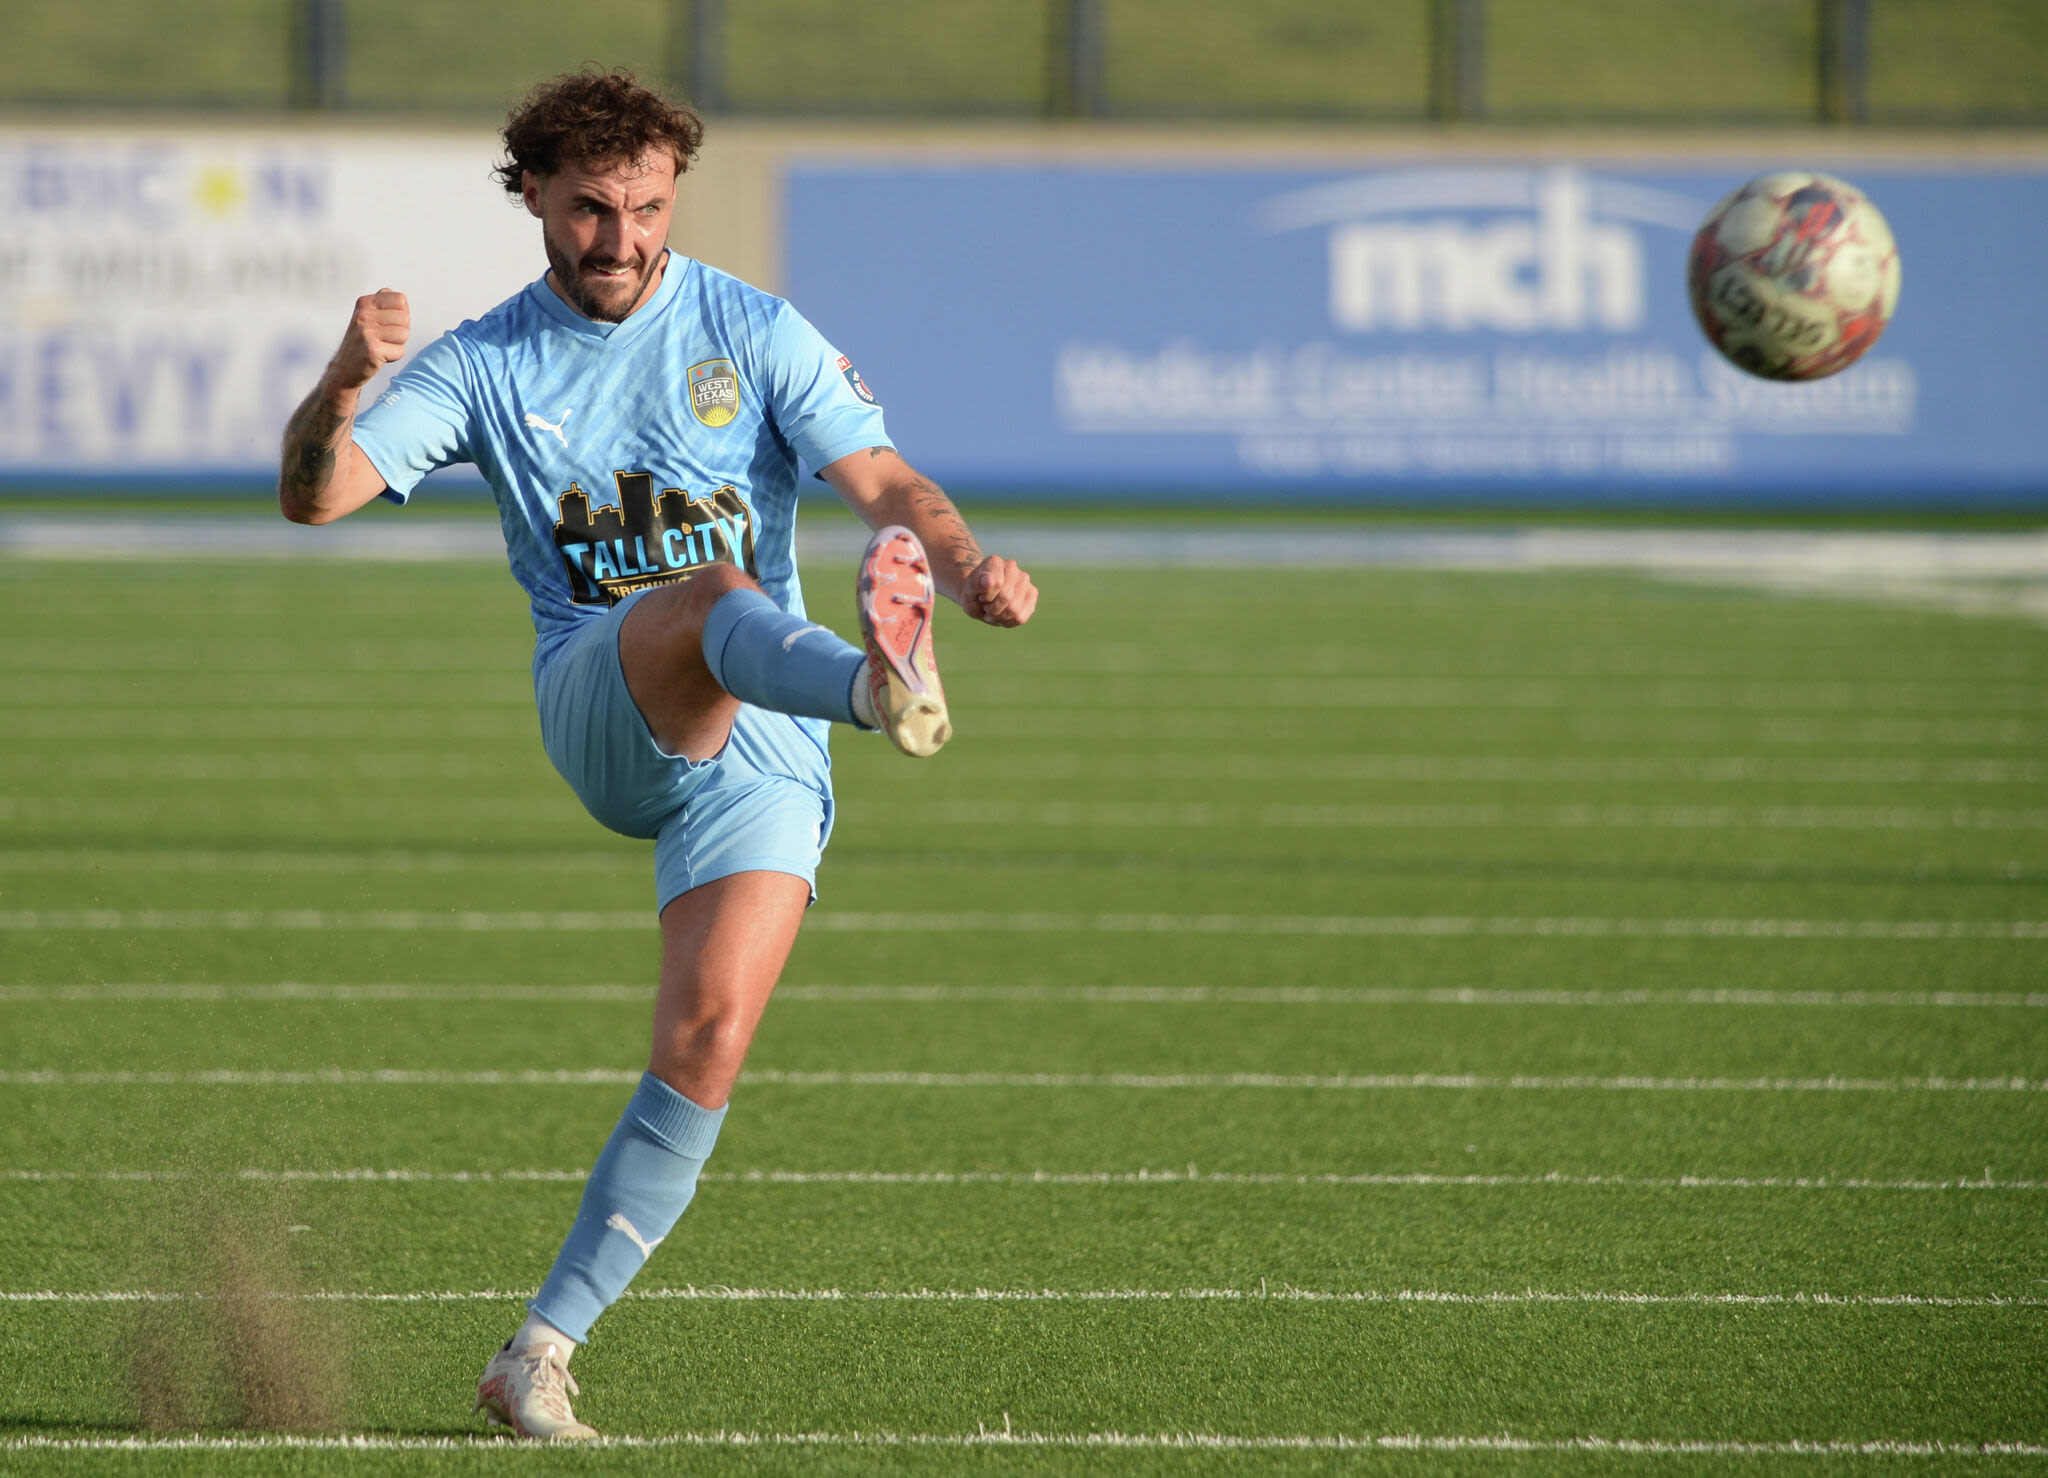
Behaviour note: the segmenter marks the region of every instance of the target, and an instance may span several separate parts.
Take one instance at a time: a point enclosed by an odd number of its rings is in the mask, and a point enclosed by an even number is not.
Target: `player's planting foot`
[[[475,1410],[482,1410],[492,1424],[508,1427],[520,1438],[547,1441],[570,1441],[597,1438],[598,1432],[575,1419],[568,1397],[580,1391],[555,1345],[549,1344],[515,1351],[509,1348],[498,1351],[479,1380]]]
[[[932,628],[936,594],[925,550],[915,535],[903,526],[889,526],[876,531],[863,555],[858,582],[858,608],[868,656],[867,683],[877,724],[904,754],[923,758],[933,754],[951,738],[951,726],[933,655]]]

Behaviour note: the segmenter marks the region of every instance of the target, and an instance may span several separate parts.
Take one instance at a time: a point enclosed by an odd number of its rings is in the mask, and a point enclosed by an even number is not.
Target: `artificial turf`
[[[531,708],[523,602],[487,565],[9,563],[0,575],[0,914],[0,1293],[206,1292],[242,1244],[267,1289],[348,1299],[275,1301],[324,1352],[335,1426],[374,1445],[263,1448],[230,1375],[185,1376],[198,1447],[141,1428],[150,1320],[221,1358],[220,1301],[0,1300],[0,1471],[477,1471],[509,1462],[607,1472],[1902,1472],[2048,1469],[2048,991],[2048,631],[2013,622],[1599,575],[1044,569],[1042,615],[1023,633],[941,629],[959,739],[929,765],[841,736],[836,830],[819,891],[696,1206],[577,1360],[581,1414],[607,1432],[675,1444],[576,1454],[460,1448],[473,1374],[544,1270],[641,1058],[656,947],[647,847],[603,833],[546,767]],[[837,617],[843,570],[808,570],[813,607]]]

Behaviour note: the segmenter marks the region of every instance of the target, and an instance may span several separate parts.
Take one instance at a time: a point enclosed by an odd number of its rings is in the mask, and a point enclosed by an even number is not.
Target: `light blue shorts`
[[[595,820],[625,836],[655,840],[657,911],[688,890],[736,872],[763,870],[792,874],[812,885],[834,819],[825,723],[742,705],[725,748],[712,758],[697,763],[662,751],[629,693],[618,653],[619,630],[638,593],[591,620],[536,666],[535,680],[544,749]]]

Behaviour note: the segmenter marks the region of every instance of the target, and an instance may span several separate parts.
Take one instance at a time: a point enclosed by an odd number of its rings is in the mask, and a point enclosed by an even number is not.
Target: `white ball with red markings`
[[[1874,344],[1893,314],[1900,288],[1900,262],[1892,234],[1883,216],[1861,191],[1841,179],[1809,171],[1782,171],[1755,178],[1714,206],[1694,237],[1688,261],[1688,285],[1694,313],[1709,342],[1737,367],[1769,379],[1800,381],[1823,378],[1848,367]]]

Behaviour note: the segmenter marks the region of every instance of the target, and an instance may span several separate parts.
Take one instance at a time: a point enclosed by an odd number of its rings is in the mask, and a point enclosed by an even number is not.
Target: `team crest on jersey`
[[[639,589],[684,580],[710,563],[729,562],[758,577],[751,512],[735,487],[729,484],[703,495],[668,487],[656,498],[651,473],[621,471],[613,473],[620,503],[591,511],[590,496],[575,483],[559,497],[554,540],[564,561],[574,604],[610,606]]]
[[[851,389],[864,402],[871,405],[878,405],[877,399],[846,356],[838,356],[837,366]]]
[[[688,372],[690,403],[693,414],[703,424],[713,429],[722,428],[734,420],[739,405],[739,383],[735,367],[730,360],[721,358],[703,362],[691,367]]]

